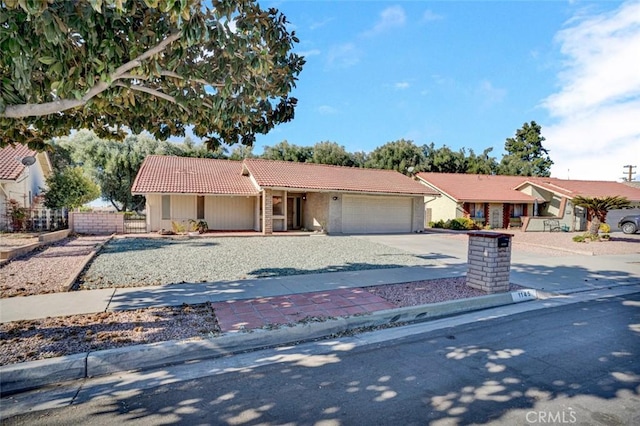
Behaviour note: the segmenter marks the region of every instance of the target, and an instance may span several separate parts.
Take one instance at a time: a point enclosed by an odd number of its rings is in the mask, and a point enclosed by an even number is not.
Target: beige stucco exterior
[[[255,228],[255,206],[257,202],[257,197],[245,196],[230,196],[204,195],[204,218],[210,230],[251,230]],[[172,222],[177,222],[187,227],[189,220],[197,220],[197,195],[185,194],[170,194],[170,218],[162,219],[162,194],[149,194],[146,198],[147,226],[149,231],[153,232],[163,229],[172,230]]]
[[[204,218],[210,230],[253,230],[265,233],[288,231],[294,229],[303,229],[338,234],[350,231],[343,226],[343,201],[345,196],[358,197],[364,201],[393,203],[401,200],[407,207],[402,214],[409,218],[408,231],[415,232],[424,230],[424,200],[422,196],[359,195],[350,195],[339,192],[308,192],[264,189],[259,196],[230,196],[208,195],[204,196]],[[172,221],[188,227],[189,220],[197,220],[197,195],[185,194],[166,194],[170,199],[170,216],[163,219],[162,194],[150,194],[146,196],[147,229],[151,232],[172,229]],[[369,218],[371,222],[384,224],[385,218]],[[363,209],[361,213],[364,220],[369,212]],[[280,207],[274,207],[274,199],[282,203]]]

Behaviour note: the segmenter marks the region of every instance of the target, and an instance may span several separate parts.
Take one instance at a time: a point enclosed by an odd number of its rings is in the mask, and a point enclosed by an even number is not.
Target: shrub
[[[610,234],[601,234],[600,237],[601,240],[609,241],[610,239]]]
[[[185,231],[185,227],[183,224],[173,221],[171,222],[172,226],[172,231],[177,234],[184,233]]]
[[[583,235],[578,235],[576,236],[575,236],[571,239],[575,242],[584,242],[585,240],[585,236]]]
[[[462,217],[464,218],[456,218],[448,222],[449,224],[449,229],[456,230],[471,230],[475,228],[475,224],[473,220],[466,218]]]
[[[441,229],[445,228],[445,222],[442,220],[440,220],[436,222],[431,221],[429,224],[430,227],[435,228]]]
[[[609,224],[603,223],[601,223],[599,229],[599,231],[605,234],[607,234],[611,232],[611,228]]]

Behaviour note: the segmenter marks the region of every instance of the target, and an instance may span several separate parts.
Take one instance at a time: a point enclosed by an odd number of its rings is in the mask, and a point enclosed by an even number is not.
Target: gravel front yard
[[[434,261],[383,245],[352,237],[279,237],[266,238],[243,238],[239,237],[178,239],[160,238],[116,238],[107,243],[79,280],[79,288],[92,289],[112,287],[133,287],[188,282],[192,283],[233,280],[326,272],[389,268],[433,264]]]

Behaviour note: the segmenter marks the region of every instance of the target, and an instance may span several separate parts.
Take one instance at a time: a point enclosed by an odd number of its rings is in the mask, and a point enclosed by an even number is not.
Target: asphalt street
[[[190,366],[191,373],[179,375],[169,369],[141,373],[136,380],[146,380],[146,386],[139,386],[125,376],[87,383],[73,398],[73,404],[6,419],[5,424],[54,425],[83,424],[215,424],[366,425],[559,424],[591,424],[624,425],[640,424],[640,292],[494,318],[489,317],[470,323],[427,332],[401,334],[399,338],[389,339],[384,337],[398,328],[367,333],[367,345],[356,345],[350,336],[214,360]],[[11,404],[11,399],[3,399],[3,405]]]

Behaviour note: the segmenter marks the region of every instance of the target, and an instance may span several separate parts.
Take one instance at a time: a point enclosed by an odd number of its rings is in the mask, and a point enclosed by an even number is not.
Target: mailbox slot
[[[498,237],[498,248],[504,248],[509,247],[509,244],[510,238],[505,236],[506,237]]]

